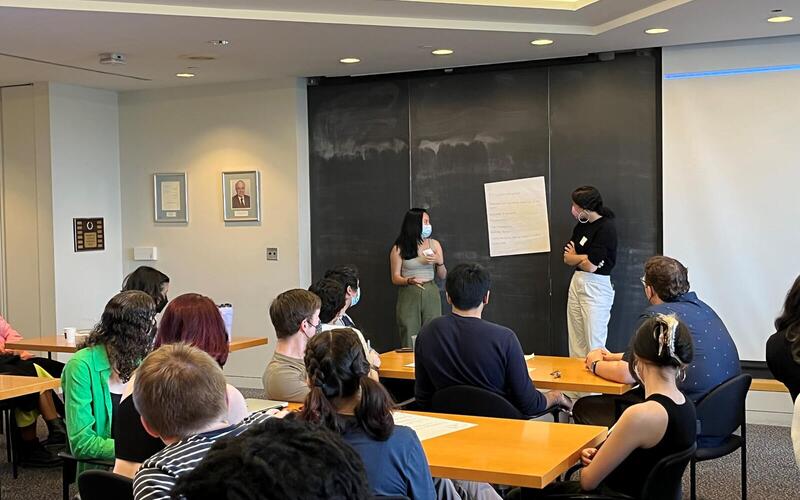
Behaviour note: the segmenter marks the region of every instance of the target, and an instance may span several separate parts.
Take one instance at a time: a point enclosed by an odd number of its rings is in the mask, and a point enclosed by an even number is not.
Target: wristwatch
[[[598,375],[596,373],[596,367],[598,363],[601,360],[595,360],[591,365],[591,370],[594,375]]]

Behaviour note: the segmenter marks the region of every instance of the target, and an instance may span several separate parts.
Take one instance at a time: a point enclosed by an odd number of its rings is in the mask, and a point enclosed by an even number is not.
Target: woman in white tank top
[[[429,214],[423,209],[413,208],[405,214],[399,235],[394,244],[390,253],[391,278],[392,284],[398,286],[398,297],[396,309],[396,317],[402,345],[406,347],[411,347],[411,338],[416,335],[426,322],[441,315],[441,301],[439,290],[434,281],[435,278],[446,279],[443,249],[437,240],[430,238],[432,231]]]

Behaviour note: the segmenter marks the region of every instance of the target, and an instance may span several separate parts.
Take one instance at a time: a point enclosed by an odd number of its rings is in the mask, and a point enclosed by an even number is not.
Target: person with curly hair
[[[195,469],[179,478],[172,492],[174,498],[189,500],[229,500],[246,498],[252,500],[315,500],[320,499],[343,500],[372,500],[372,496],[361,459],[338,435],[317,425],[295,420],[270,419],[239,436],[217,442]]]
[[[64,368],[61,381],[64,392],[68,441],[71,453],[78,459],[87,458],[113,460],[115,451],[112,435],[112,416],[118,405],[126,384],[135,370],[151,349],[153,340],[151,334],[155,318],[155,304],[149,295],[140,291],[123,291],[114,296],[107,304],[99,322],[91,332],[84,345],[69,361]],[[87,467],[84,463],[78,463],[78,475]]]
[[[686,324],[695,346],[695,359],[686,369],[677,387],[695,403],[720,384],[739,374],[741,370],[737,348],[722,320],[711,307],[699,299],[695,293],[690,291],[687,269],[678,260],[664,256],[654,256],[647,261],[642,282],[644,293],[650,304],[644,311],[641,320],[646,322],[653,314],[675,314],[679,320]],[[620,396],[603,395],[583,397],[576,402],[573,409],[573,415],[577,423],[609,426],[613,425],[623,407],[640,402],[645,398],[641,388]],[[628,384],[637,382],[630,363],[634,359],[630,347],[626,353],[612,353],[602,348],[591,351],[585,359],[586,368],[602,378]],[[700,444],[714,445],[701,435]]]

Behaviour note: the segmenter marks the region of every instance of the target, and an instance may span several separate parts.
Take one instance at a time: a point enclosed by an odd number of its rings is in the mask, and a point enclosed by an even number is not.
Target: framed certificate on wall
[[[154,219],[156,223],[188,223],[188,201],[187,174],[185,173],[158,173],[153,175],[154,183]]]

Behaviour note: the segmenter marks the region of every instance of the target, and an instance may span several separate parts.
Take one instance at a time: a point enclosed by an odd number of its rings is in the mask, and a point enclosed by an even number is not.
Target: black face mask
[[[161,313],[166,306],[168,302],[168,299],[166,295],[161,295],[158,300],[156,304],[156,314]]]

